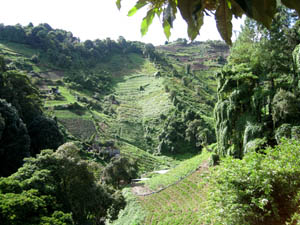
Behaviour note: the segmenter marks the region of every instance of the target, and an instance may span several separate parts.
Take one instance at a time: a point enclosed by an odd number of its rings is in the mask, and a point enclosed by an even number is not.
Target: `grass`
[[[151,144],[150,146],[146,143],[145,136],[145,130],[147,125],[151,124],[157,128],[158,130],[161,125],[158,120],[161,113],[168,112],[172,106],[167,94],[163,90],[163,78],[156,78],[152,75],[157,71],[153,64],[147,60],[142,59],[143,64],[133,73],[126,74],[123,76],[114,77],[113,84],[114,82],[114,94],[120,103],[116,110],[116,121],[112,124],[111,129],[112,133],[117,133],[122,140],[135,145],[141,149],[153,152],[155,151],[154,147],[158,145],[158,143]],[[154,142],[157,142],[157,137],[158,133],[153,133],[152,135]],[[139,90],[141,86],[145,90]],[[146,120],[147,124],[144,124]]]
[[[0,48],[7,51],[8,52],[14,55],[20,55],[20,54],[26,57],[30,57],[34,55],[39,53],[39,51],[25,44],[21,44],[12,42],[0,41]]]
[[[146,213],[146,217],[142,224],[145,225],[155,225],[159,224],[164,225],[170,224],[175,225],[175,224],[182,225],[189,225],[193,224],[197,225],[201,224],[203,213],[202,209],[205,205],[206,197],[206,188],[202,178],[205,176],[205,171],[200,170],[193,173],[175,185],[173,185],[166,189],[158,193],[143,197],[139,197],[141,205]]]
[[[62,97],[63,95],[64,100],[46,100],[45,105],[45,107],[53,106],[58,105],[63,105],[72,103],[76,102],[76,98],[75,97],[67,87],[60,86],[59,89]],[[57,87],[55,86],[49,86],[50,90],[53,87]]]
[[[133,159],[137,162],[139,170],[141,174],[145,172],[152,171],[156,169],[160,169],[161,167],[166,165],[166,161],[163,160],[158,157],[153,156],[152,154],[148,153],[141,149],[133,145],[124,142],[120,144],[120,146],[121,154],[126,157]]]
[[[68,110],[55,110],[54,112],[55,114],[58,118],[67,119],[75,118],[80,119],[90,120],[92,119],[92,115],[87,111],[85,111],[85,113],[81,115],[79,115],[75,113]]]
[[[121,224],[152,225],[176,225],[189,225],[193,224],[197,225],[202,224],[203,212],[205,211],[202,210],[206,203],[206,194],[207,188],[203,178],[207,176],[206,161],[211,153],[204,151],[203,153],[183,162],[178,166],[166,174],[151,178],[149,181],[155,183],[158,181],[163,182],[168,179],[168,184],[178,180],[179,182],[167,188],[160,192],[146,196],[134,196],[128,188],[124,192],[128,205],[119,215],[119,219],[112,224],[117,225]],[[181,176],[185,176],[195,169],[201,165],[205,167],[194,172],[180,181]]]
[[[144,210],[140,204],[136,196],[132,193],[130,188],[123,188],[122,193],[126,201],[126,207],[119,213],[119,217],[118,220],[117,220],[112,223],[107,222],[106,224],[109,225],[134,225],[143,224],[144,219],[146,215]]]
[[[201,163],[208,160],[211,154],[211,153],[204,150],[201,154],[198,155],[184,161],[174,168],[170,170],[165,174],[163,174],[156,176],[149,180],[145,181],[145,185],[151,189],[151,190],[155,190],[166,187],[185,177],[186,176],[197,169]]]

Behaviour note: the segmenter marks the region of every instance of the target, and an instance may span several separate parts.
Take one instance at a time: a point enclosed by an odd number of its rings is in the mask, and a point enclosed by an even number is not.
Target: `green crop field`
[[[158,120],[161,113],[167,112],[171,109],[172,105],[168,97],[168,94],[163,91],[163,86],[164,78],[155,78],[153,74],[156,70],[153,64],[146,60],[140,68],[133,73],[127,74],[120,76],[114,78],[114,94],[119,104],[116,108],[116,119],[111,127],[113,133],[117,133],[122,140],[135,145],[144,150],[146,149],[144,133],[145,133],[145,123],[150,124],[154,124],[158,130],[160,125]],[[150,151],[154,151],[153,149],[149,149]]]
[[[149,180],[145,181],[145,185],[152,190],[157,190],[168,186],[183,178],[194,171],[204,162],[208,161],[208,160],[210,156],[212,154],[206,151],[203,151],[202,153],[184,161],[174,168],[170,169],[166,174],[163,174],[156,176]]]
[[[143,197],[139,197],[140,202],[143,208],[146,213],[146,217],[143,223],[145,225],[154,225],[158,224],[165,225],[169,224],[176,225],[189,225],[193,224],[197,225],[201,224],[201,215],[202,217],[201,209],[205,200],[205,184],[202,182],[203,170],[204,169],[197,171],[181,181],[177,184],[170,187],[158,193],[151,195]]]
[[[138,189],[140,185],[134,185],[131,189],[127,188],[123,191],[127,202],[127,207],[121,211],[118,220],[113,223],[115,225],[124,224],[133,225],[131,224],[142,225],[171,225],[175,224],[180,225],[188,225],[193,224],[197,225],[201,224],[201,219],[205,202],[206,192],[206,186],[203,180],[204,177],[207,177],[208,167],[208,161],[211,153],[203,150],[203,153],[182,162],[165,174],[155,176],[144,182],[142,189],[148,190],[149,195],[144,195],[138,193],[140,189]],[[153,192],[148,188],[157,189],[164,187],[161,191],[151,194]]]

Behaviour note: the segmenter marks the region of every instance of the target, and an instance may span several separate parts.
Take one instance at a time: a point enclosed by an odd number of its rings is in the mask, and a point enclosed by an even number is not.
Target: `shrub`
[[[115,156],[108,165],[107,165],[102,174],[102,179],[104,183],[109,184],[119,189],[122,185],[130,183],[131,179],[133,179],[137,177],[137,163],[124,157],[119,157]]]
[[[215,168],[209,181],[211,187],[210,191],[207,211],[206,222],[210,224],[241,224],[245,225],[262,224],[285,224],[286,221],[297,208],[295,203],[298,203],[297,194],[300,190],[300,159],[299,142],[283,140],[282,143],[274,148],[269,148],[265,150],[264,154],[253,152],[249,153],[241,160],[230,157],[223,159],[221,165]]]
[[[35,54],[31,57],[30,61],[34,63],[38,63],[39,61],[39,57]]]

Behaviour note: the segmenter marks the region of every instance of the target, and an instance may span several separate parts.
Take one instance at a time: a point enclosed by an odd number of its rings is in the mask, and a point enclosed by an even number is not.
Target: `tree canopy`
[[[14,225],[23,224],[27,225],[48,224],[68,225],[75,224],[89,224],[93,225],[98,224],[104,224],[103,220],[109,216],[114,218],[120,209],[124,207],[124,200],[119,193],[109,189],[97,181],[94,175],[90,170],[90,165],[87,161],[80,159],[80,151],[75,144],[69,142],[59,147],[55,153],[53,150],[44,150],[34,158],[26,158],[24,164],[17,172],[6,178],[0,178],[0,220],[2,225]]]
[[[299,21],[296,22],[290,11],[284,7],[278,7],[274,20],[269,30],[268,30],[255,21],[247,18],[241,33],[231,49],[231,53],[226,64],[218,75],[218,101],[215,107],[216,131],[218,146],[218,153],[221,155],[231,155],[241,158],[248,152],[261,148],[266,144],[272,146],[279,144],[282,137],[288,137],[295,136],[299,130],[299,90],[298,85],[299,75],[296,70],[296,66],[293,60],[293,52],[296,46],[300,43],[299,36]],[[297,52],[295,52],[294,58],[297,58]]]
[[[162,24],[166,37],[169,38],[171,33],[169,29],[173,28],[173,22],[176,18],[178,10],[188,25],[187,33],[191,40],[194,40],[197,36],[204,22],[204,16],[206,15],[215,17],[216,24],[221,37],[225,40],[227,44],[231,44],[232,28],[232,20],[233,16],[236,18],[240,18],[245,14],[249,17],[259,22],[268,28],[269,28],[276,13],[276,8],[280,1],[272,0],[166,0],[138,0],[133,8],[128,12],[128,16],[134,15],[138,10],[147,5],[148,9],[146,16],[143,19],[141,26],[141,31],[142,35],[146,34],[149,26],[150,26],[155,15],[161,18]],[[300,5],[298,0],[281,0],[282,4],[291,9],[295,9],[300,14]],[[121,0],[116,0],[117,8],[121,9]]]

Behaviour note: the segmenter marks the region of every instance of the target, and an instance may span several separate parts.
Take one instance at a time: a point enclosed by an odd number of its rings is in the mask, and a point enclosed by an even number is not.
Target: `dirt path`
[[[132,192],[136,195],[141,196],[145,195],[149,195],[153,193],[154,192],[147,187],[143,185],[145,184],[142,183],[138,183],[140,184],[132,184]]]

